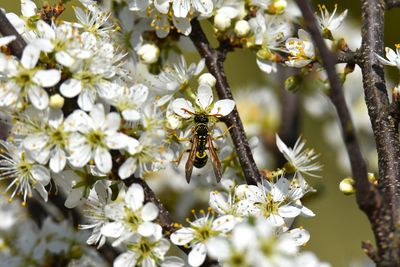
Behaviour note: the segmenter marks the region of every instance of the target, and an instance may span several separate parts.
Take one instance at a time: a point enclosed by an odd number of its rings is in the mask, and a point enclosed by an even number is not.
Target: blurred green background
[[[335,151],[330,148],[321,137],[320,121],[310,117],[303,111],[301,131],[308,141],[307,146],[316,147],[321,156],[320,160],[325,165],[322,175],[323,179],[317,180],[316,185],[320,192],[307,201],[306,205],[316,213],[316,218],[301,218],[297,221],[297,225],[301,225],[311,233],[311,239],[306,248],[316,253],[321,260],[328,261],[334,266],[362,266],[353,263],[367,260],[360,246],[363,240],[373,240],[368,221],[362,212],[358,208],[354,196],[345,196],[338,189],[338,185],[341,179],[351,174],[344,173],[337,167]],[[247,88],[251,85],[257,85],[261,87],[267,78],[257,67],[253,53],[243,51],[237,51],[228,56],[226,67],[227,76],[233,89]],[[359,1],[340,0],[338,1],[314,1],[315,4],[324,4],[331,10],[336,2],[339,7],[339,12],[349,8],[349,16],[355,21],[356,25],[360,26],[360,6]],[[388,12],[386,17],[385,40],[387,46],[393,47],[395,42],[399,42],[397,29],[400,10],[393,10]],[[0,0],[0,7],[19,14],[19,0]],[[71,8],[67,8],[62,17],[67,18],[72,16],[73,12]],[[73,0],[72,4],[78,5],[77,1]],[[368,141],[373,143],[374,139]],[[394,72],[388,75],[393,76]],[[48,1],[52,3],[57,1]]]

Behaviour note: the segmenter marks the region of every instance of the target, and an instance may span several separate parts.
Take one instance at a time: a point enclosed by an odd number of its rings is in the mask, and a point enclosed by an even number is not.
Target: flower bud
[[[267,11],[268,13],[273,14],[282,14],[285,10],[287,6],[287,1],[285,0],[275,0],[268,6]]]
[[[251,29],[249,24],[248,21],[244,20],[240,20],[236,22],[234,30],[235,34],[239,37],[243,37],[247,35],[250,31],[250,29]]]
[[[214,24],[215,28],[221,31],[224,31],[228,29],[231,25],[231,19],[227,16],[225,14],[219,13],[214,18]]]
[[[208,73],[205,73],[201,75],[198,80],[199,84],[205,84],[211,86],[209,87],[214,87],[216,83],[216,79],[212,74]]]
[[[146,64],[152,64],[157,62],[159,57],[160,51],[158,47],[156,45],[152,44],[143,44],[137,51],[137,53],[141,61]]]
[[[354,188],[355,182],[353,178],[345,178],[340,182],[339,187],[340,191],[344,193],[346,195],[350,195],[355,193],[356,191],[355,186]]]
[[[370,183],[374,184],[372,185],[376,185],[378,184],[378,180],[375,175],[374,173],[368,173],[368,176],[367,176]]]
[[[65,101],[63,97],[59,94],[55,94],[50,97],[50,100],[49,105],[51,108],[58,109],[63,107]]]
[[[398,102],[400,101],[400,85],[395,86],[392,90],[392,93],[393,101]]]

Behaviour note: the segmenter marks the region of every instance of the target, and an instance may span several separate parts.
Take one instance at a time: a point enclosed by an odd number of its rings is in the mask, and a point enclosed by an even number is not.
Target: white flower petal
[[[213,1],[211,0],[194,0],[196,1],[191,1],[194,9],[196,10],[203,15],[207,16],[212,14],[213,8]]]
[[[22,66],[27,69],[31,69],[35,67],[38,61],[40,54],[40,50],[37,49],[34,45],[28,44],[25,48],[22,55],[21,62]]]
[[[7,45],[11,42],[15,40],[17,38],[14,36],[6,36],[4,37],[0,37],[0,47],[3,46]]]
[[[222,216],[213,221],[212,226],[213,229],[217,231],[222,231],[220,232],[226,233],[233,229],[233,228],[237,222],[234,216],[230,215],[224,215],[226,216]]]
[[[110,222],[112,223],[108,223],[103,226],[101,231],[103,235],[109,237],[116,238],[120,237],[124,230],[124,226],[123,226],[122,222]]]
[[[82,187],[75,188],[70,191],[64,204],[66,208],[74,208],[83,203],[85,200],[83,196],[84,194],[85,189],[82,185]]]
[[[137,84],[131,87],[130,88],[130,93],[132,97],[132,101],[138,105],[139,105],[143,104],[146,100],[148,96],[149,92],[148,87],[142,84]]]
[[[61,77],[61,72],[58,70],[52,69],[48,69],[50,70],[38,70],[33,77],[33,81],[43,87],[51,87],[55,85],[60,81]]]
[[[297,229],[293,229],[285,233],[284,235],[289,237],[291,239],[297,244],[295,245],[301,246],[305,244],[309,241],[310,237],[310,233],[307,230],[299,228],[295,228]]]
[[[110,172],[112,168],[112,160],[111,156],[109,152],[106,148],[101,147],[97,147],[95,151],[94,159],[96,166],[101,172],[106,173]]]
[[[33,150],[42,149],[47,143],[49,139],[49,138],[46,134],[42,133],[38,133],[36,134],[29,135],[24,139],[23,143],[24,147],[28,150]]]
[[[115,133],[119,128],[121,124],[121,118],[119,114],[115,112],[108,113],[105,119],[103,127],[102,125],[102,130],[106,133],[108,134]]]
[[[190,1],[186,0],[174,0],[173,3],[172,7],[173,9],[174,15],[177,17],[185,18],[187,15],[190,9]]]
[[[157,226],[160,227],[162,227],[161,226],[151,222],[146,221],[148,222],[143,222],[138,228],[138,233],[141,235],[145,237],[149,237],[153,235],[157,230]]]
[[[178,230],[171,234],[170,239],[173,244],[181,246],[187,244],[193,240],[195,233],[193,229],[189,228],[182,228]]]
[[[34,106],[38,109],[41,110],[43,110],[48,107],[49,101],[49,97],[47,93],[43,88],[36,86],[30,86],[28,90],[28,95],[29,99],[33,105]]]
[[[144,221],[152,221],[156,219],[158,215],[159,211],[157,207],[154,203],[150,202],[147,202],[143,207],[141,211],[141,216]]]
[[[137,258],[141,255],[134,253],[136,252],[129,251],[121,254],[114,260],[113,267],[135,267],[137,262]]]
[[[144,192],[142,186],[138,184],[132,184],[128,189],[125,196],[125,202],[133,211],[137,211],[139,209],[143,207],[144,197]]]
[[[213,95],[212,90],[210,86],[206,84],[201,84],[198,89],[197,93],[196,104],[203,110],[207,110],[207,109],[211,104],[213,101]]]
[[[266,221],[274,226],[280,227],[281,226],[285,224],[285,223],[282,217],[278,215],[274,214],[270,214],[270,215],[266,220]]]
[[[178,98],[173,101],[172,106],[173,111],[178,115],[184,118],[190,118],[195,111],[192,104],[190,102],[183,98]]]
[[[285,205],[278,208],[278,212],[281,217],[286,218],[293,218],[298,216],[301,212],[302,211],[298,208],[294,206],[289,205]]]
[[[196,267],[201,266],[204,261],[206,257],[206,247],[204,244],[200,243],[197,243],[192,249],[188,256],[188,262],[190,266]]]
[[[211,115],[218,116],[225,116],[231,113],[233,110],[235,106],[235,102],[233,100],[227,99],[223,99],[218,101],[214,104],[214,105],[210,113]]]
[[[41,184],[45,186],[46,185],[50,182],[50,172],[48,169],[41,165],[36,165],[36,164],[32,166],[31,173],[32,177]]]
[[[175,27],[176,27],[178,32],[182,33],[183,35],[188,36],[191,32],[192,29],[190,21],[185,17],[182,18],[178,17],[173,17],[173,23]]]
[[[273,201],[277,202],[282,201],[284,200],[288,193],[290,184],[289,181],[285,178],[280,178],[274,185],[271,190],[271,193],[273,197]]]
[[[130,157],[121,165],[118,171],[118,174],[121,179],[125,179],[129,177],[135,172],[137,167],[136,162],[136,161],[134,158]]]
[[[78,105],[82,110],[89,111],[92,109],[95,103],[96,98],[96,94],[94,90],[90,89],[83,89],[80,94],[78,98]]]
[[[56,61],[62,65],[67,67],[71,67],[76,61],[73,57],[66,52],[64,51],[60,51],[56,53],[55,56]]]
[[[137,110],[133,109],[126,109],[122,111],[122,115],[125,120],[134,122],[140,120],[141,116],[141,115]]]
[[[70,155],[68,159],[72,166],[77,167],[82,167],[86,165],[89,161],[91,158],[91,149],[89,145],[83,143],[78,146],[74,146],[72,150],[71,148],[71,144],[69,148]],[[75,135],[71,135],[70,143]]]
[[[21,12],[23,16],[27,17],[31,17],[35,15],[36,15],[36,11],[37,7],[36,5],[33,1],[27,0],[21,0]]]
[[[61,149],[58,145],[52,152],[51,158],[49,164],[50,167],[53,172],[58,173],[63,170],[66,164],[66,155],[63,149]]]
[[[104,107],[102,104],[97,104],[91,109],[90,114],[91,119],[92,117],[94,129],[102,129],[103,131],[103,127],[102,127],[105,122],[106,119]]]
[[[60,87],[60,91],[63,96],[70,98],[72,98],[76,96],[81,92],[82,88],[82,84],[80,80],[75,79],[71,78],[62,83],[62,84]]]

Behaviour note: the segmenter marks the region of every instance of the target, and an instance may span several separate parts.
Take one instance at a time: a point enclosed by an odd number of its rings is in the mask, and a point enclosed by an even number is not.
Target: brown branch
[[[356,196],[359,207],[365,212],[371,223],[377,243],[378,249],[378,257],[374,258],[380,266],[398,266],[398,256],[394,256],[395,251],[389,248],[394,243],[390,236],[393,236],[394,231],[393,222],[391,219],[390,213],[394,212],[383,200],[381,195],[367,179],[367,169],[356,136],[353,123],[348,109],[342,89],[342,85],[335,69],[336,57],[328,48],[321,34],[315,17],[307,1],[305,0],[296,0],[305,20],[306,26],[312,37],[315,45],[318,48],[322,63],[327,73],[329,82],[331,87],[329,96],[337,111],[342,128],[342,134],[350,160],[353,175],[356,181]],[[372,64],[377,62],[370,41],[375,39],[373,35],[368,43],[364,36],[362,54],[366,60],[362,62],[366,99],[378,146],[378,153],[380,157],[380,170],[386,170],[386,164],[397,164],[399,155],[395,148],[397,144],[393,146],[387,152],[389,140],[396,140],[398,144],[398,136],[394,139],[395,135],[388,133],[388,126],[391,124],[385,123],[389,118],[378,118],[379,111],[384,112],[383,105],[387,98],[383,76],[383,71],[377,72],[377,69]],[[382,21],[373,22],[376,32],[382,32],[383,24],[383,8],[381,15],[378,10],[383,7],[377,8],[375,1],[368,0],[366,5],[372,4],[368,8],[375,11],[362,16],[365,21],[365,17],[377,19],[382,18]],[[370,34],[375,35],[371,22],[364,22],[363,29],[363,36]],[[380,184],[384,183],[386,171],[380,172]],[[383,155],[387,156],[386,160],[382,160]],[[377,45],[377,41],[373,41],[373,45]],[[362,8],[365,12],[365,3]],[[385,116],[385,112],[379,114]],[[373,13],[378,11],[378,15]],[[381,140],[384,135],[386,137]],[[397,159],[393,158],[397,155]]]
[[[233,99],[224,70],[225,50],[222,45],[219,51],[211,46],[198,21],[195,19],[191,21],[192,27],[192,31],[189,36],[199,52],[201,57],[205,59],[208,70],[217,80],[216,85],[217,93],[220,99]],[[256,184],[257,181],[261,181],[261,175],[256,165],[244,130],[243,125],[236,108],[231,113],[223,119],[228,127],[235,126],[230,129],[230,133],[237,152],[240,163],[243,170],[246,181],[249,184]]]
[[[400,6],[400,1],[398,0],[386,0],[386,9],[391,10],[389,9],[395,8],[399,8]]]
[[[9,21],[6,16],[1,10],[0,12],[0,33],[4,36],[15,36],[16,38],[15,40],[11,42],[8,46],[9,46],[13,54],[19,58],[21,58],[24,49],[26,45],[26,42]]]
[[[386,89],[383,67],[377,58],[376,53],[383,55],[384,43],[384,13],[386,8],[384,0],[361,0],[362,22],[362,39],[361,56],[359,62],[362,70],[365,98],[375,138],[378,153],[379,175],[379,188],[384,200],[385,206],[389,206],[387,212],[387,216],[380,218],[376,218],[382,220],[381,224],[387,224],[380,229],[381,240],[376,240],[382,244],[378,244],[379,254],[382,266],[400,266],[400,245],[398,240],[399,236],[398,230],[400,219],[400,150],[398,126],[398,121],[391,116],[391,112],[389,98]]]

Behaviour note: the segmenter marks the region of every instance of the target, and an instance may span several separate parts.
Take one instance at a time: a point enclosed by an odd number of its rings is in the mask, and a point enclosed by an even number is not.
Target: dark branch
[[[224,63],[226,50],[224,46],[222,45],[219,50],[214,49],[210,44],[201,27],[198,21],[196,19],[192,21],[192,31],[189,36],[199,52],[201,57],[205,59],[209,72],[215,77],[217,81],[216,85],[217,93],[220,99],[234,99],[228,84],[223,65]],[[258,181],[261,181],[261,175],[256,165],[244,130],[243,125],[236,108],[229,115],[224,118],[224,121],[228,127],[235,126],[229,130],[237,152],[240,163],[243,170],[246,181],[249,184],[254,184]]]
[[[312,36],[315,45],[319,51],[323,66],[326,70],[331,88],[329,96],[337,111],[342,128],[342,134],[350,160],[353,175],[356,181],[356,195],[358,204],[368,217],[370,221],[377,241],[379,258],[375,257],[374,260],[379,259],[378,264],[386,262],[388,256],[392,253],[392,258],[391,265],[381,265],[384,266],[394,266],[399,264],[395,257],[389,248],[394,242],[388,237],[393,235],[394,229],[388,213],[392,212],[384,202],[381,195],[367,179],[367,171],[366,164],[362,156],[360,148],[356,138],[355,131],[348,108],[345,101],[341,82],[335,70],[336,57],[327,47],[321,34],[315,17],[307,1],[305,0],[296,0],[297,3],[303,14],[307,28]],[[373,36],[369,36],[372,37],[367,43],[364,37],[362,55],[366,60],[362,61],[363,66],[364,82],[367,105],[369,106],[371,120],[375,130],[375,135],[377,135],[378,151],[380,150],[380,159],[385,154],[388,158],[380,161],[380,169],[386,167],[381,163],[394,164],[400,159],[394,159],[395,155],[399,155],[397,151],[393,151],[397,145],[392,146],[389,153],[387,150],[388,141],[396,136],[387,136],[388,139],[380,143],[385,149],[379,146],[382,131],[387,133],[389,124],[384,123],[379,130],[374,127],[388,119],[378,118],[377,111],[385,112],[382,108],[387,102],[387,98],[382,69],[378,72],[377,66],[371,65],[377,61],[370,43],[371,40],[375,46],[379,42],[375,42],[382,37]],[[383,26],[383,6],[377,7],[376,1],[370,0],[369,3],[364,3],[363,7],[364,13],[367,4],[370,13],[365,14],[361,17],[377,19],[372,26],[371,22],[364,22],[363,29],[363,36],[376,34],[372,27],[377,27],[376,32],[382,33]],[[384,174],[385,172],[381,172],[381,179],[384,184]],[[398,144],[398,136],[394,139]],[[375,10],[381,10],[382,14]],[[382,21],[378,21],[380,16]],[[368,254],[372,255],[371,250]],[[398,263],[393,265],[394,262]]]
[[[1,10],[0,13],[0,32],[4,37],[7,36],[15,36],[16,38],[15,40],[11,42],[8,46],[9,46],[13,54],[19,58],[21,58],[24,49],[26,45],[25,41],[9,21],[6,16]]]
[[[380,227],[376,230],[375,234],[378,244],[378,252],[382,266],[400,266],[399,233],[395,231],[400,222],[400,150],[398,126],[398,121],[391,116],[391,110],[385,82],[383,67],[375,55],[378,54],[383,55],[384,45],[384,14],[386,7],[384,0],[361,0],[362,24],[362,39],[361,56],[359,60],[363,75],[363,79],[365,98],[375,138],[378,153],[379,175],[379,190],[383,197],[384,207],[381,207],[381,213],[387,212],[376,219]]]
[[[389,10],[393,8],[399,8],[400,6],[400,1],[398,0],[386,0],[386,8]]]

